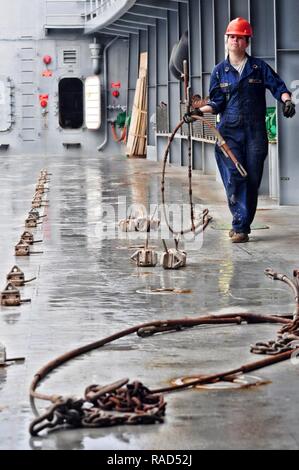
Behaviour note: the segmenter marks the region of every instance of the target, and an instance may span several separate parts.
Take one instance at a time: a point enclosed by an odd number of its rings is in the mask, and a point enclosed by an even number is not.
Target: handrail
[[[85,14],[84,12],[85,19],[85,23],[97,17],[107,14],[110,8],[112,15],[116,10],[117,4],[119,4],[119,10],[122,10],[126,3],[133,3],[126,0],[85,0]]]
[[[98,16],[102,13],[109,7],[110,7],[117,2],[119,2],[119,0],[86,0],[85,3],[85,18],[87,21],[87,17],[90,16],[95,17],[93,16]],[[88,3],[89,5],[89,10],[88,7]]]

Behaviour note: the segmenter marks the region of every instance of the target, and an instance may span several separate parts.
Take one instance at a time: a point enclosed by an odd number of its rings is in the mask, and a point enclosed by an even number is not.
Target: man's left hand
[[[283,115],[287,118],[291,118],[296,114],[295,105],[291,100],[288,100],[283,103]]]

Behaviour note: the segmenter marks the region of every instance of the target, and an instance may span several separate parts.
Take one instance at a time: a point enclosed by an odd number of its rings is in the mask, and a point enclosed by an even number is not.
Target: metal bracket
[[[6,306],[20,306],[22,303],[27,302],[31,302],[31,299],[21,299],[20,292],[15,286],[14,284],[10,283],[8,283],[5,289],[1,293],[1,305]]]

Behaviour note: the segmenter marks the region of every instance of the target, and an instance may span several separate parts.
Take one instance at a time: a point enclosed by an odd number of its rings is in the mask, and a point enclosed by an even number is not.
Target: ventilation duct
[[[174,45],[171,55],[170,60],[169,67],[170,71],[174,77],[178,79],[182,79],[182,75],[184,70],[183,64],[186,59],[189,62],[188,34],[186,30],[181,37],[179,43]]]
[[[101,71],[100,64],[103,54],[103,45],[99,44],[97,44],[96,39],[97,38],[94,38],[94,42],[90,44],[89,45],[90,50],[91,54],[92,66],[93,74],[95,75],[99,75]]]

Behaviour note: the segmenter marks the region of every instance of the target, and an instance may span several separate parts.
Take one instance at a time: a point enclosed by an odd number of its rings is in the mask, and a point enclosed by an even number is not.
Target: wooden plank
[[[146,156],[146,146],[147,138],[146,134],[147,126],[147,69],[148,55],[146,52],[140,54],[139,75],[136,84],[131,121],[128,138],[127,148],[126,152],[128,156]]]

